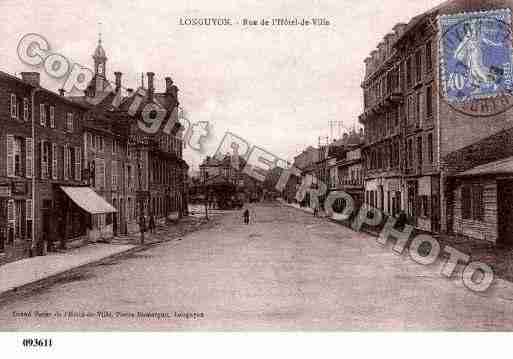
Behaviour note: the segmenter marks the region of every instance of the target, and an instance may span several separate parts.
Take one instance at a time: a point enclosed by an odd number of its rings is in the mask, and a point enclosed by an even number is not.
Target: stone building
[[[66,241],[86,234],[86,223],[83,212],[77,205],[71,205],[65,210],[58,199],[64,195],[62,191],[62,187],[79,187],[84,185],[82,174],[82,119],[87,110],[84,106],[72,102],[63,96],[40,87],[39,73],[21,73],[21,79],[0,71],[0,126],[2,130],[0,137],[0,181],[0,263],[43,252],[42,242],[64,246]],[[34,128],[32,133],[32,121],[34,121]]]
[[[479,225],[484,217],[476,215],[472,223],[459,221],[460,198],[471,196],[472,207],[481,208],[486,198],[490,206],[498,192],[493,185],[483,191],[472,190],[470,195],[467,189],[454,188],[453,176],[457,176],[456,165],[453,161],[459,151],[512,126],[511,96],[507,93],[499,93],[487,98],[478,98],[471,93],[461,101],[454,101],[449,95],[451,86],[462,85],[462,91],[473,86],[462,81],[472,74],[461,54],[455,53],[466,44],[458,43],[452,48],[448,47],[453,39],[447,40],[451,30],[442,29],[442,24],[450,18],[453,23],[461,23],[463,38],[473,30],[473,19],[486,18],[489,24],[499,17],[510,33],[512,1],[501,0],[487,1],[467,0],[452,0],[413,18],[408,24],[397,24],[365,61],[365,74],[362,84],[364,95],[364,110],[359,120],[365,127],[367,145],[362,149],[366,173],[365,182],[366,202],[389,214],[393,213],[394,203],[407,213],[411,222],[419,229],[434,232],[450,232],[497,241],[498,226]],[[507,82],[509,66],[505,69],[489,68],[490,74]],[[477,230],[470,231],[466,230],[467,225],[472,225]],[[511,48],[511,36],[504,45]]]

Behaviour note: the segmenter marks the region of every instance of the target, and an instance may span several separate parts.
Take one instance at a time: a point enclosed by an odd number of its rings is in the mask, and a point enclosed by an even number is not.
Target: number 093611
[[[41,348],[48,347],[52,347],[53,343],[51,338],[24,338],[22,341],[22,345],[25,347],[43,347]]]

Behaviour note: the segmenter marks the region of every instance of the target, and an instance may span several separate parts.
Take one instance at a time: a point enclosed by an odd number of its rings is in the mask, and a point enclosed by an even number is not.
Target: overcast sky
[[[123,86],[136,88],[140,83],[141,72],[155,71],[157,90],[163,90],[165,76],[171,76],[180,89],[180,100],[192,121],[208,120],[212,125],[214,136],[208,143],[208,150],[213,152],[226,130],[236,133],[252,144],[260,146],[288,160],[308,145],[316,145],[318,136],[329,136],[329,121],[342,121],[346,127],[353,127],[362,108],[360,84],[363,72],[363,61],[397,22],[406,22],[415,15],[439,4],[441,0],[383,0],[333,1],[315,0],[287,1],[283,0],[253,1],[220,0],[212,1],[175,0],[171,1],[90,0],[81,2],[60,0],[49,1],[33,0],[0,0],[1,54],[0,69],[10,73],[35,70],[20,62],[15,51],[21,36],[32,32],[41,34],[49,41],[53,51],[63,54],[72,61],[92,67],[91,55],[95,48],[100,27],[103,34],[103,44],[109,58],[106,68],[111,79],[114,71],[124,72]],[[317,27],[245,27],[235,24],[245,19],[260,19],[264,17],[325,17],[332,25]],[[202,26],[179,26],[180,17],[230,17],[235,25],[228,27]],[[42,74],[42,84],[54,91],[63,85]],[[203,156],[187,149],[185,156],[196,167]]]

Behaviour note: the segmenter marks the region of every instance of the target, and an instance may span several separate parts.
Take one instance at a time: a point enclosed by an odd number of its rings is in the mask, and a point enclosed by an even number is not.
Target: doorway
[[[510,204],[513,203],[513,180],[502,180],[498,182],[497,188],[498,218],[498,231],[499,237],[498,244],[513,246],[513,206]]]

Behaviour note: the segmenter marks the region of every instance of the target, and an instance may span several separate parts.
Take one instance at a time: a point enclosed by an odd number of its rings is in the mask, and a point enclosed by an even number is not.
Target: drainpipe
[[[36,197],[36,184],[35,161],[36,161],[35,154],[36,143],[35,134],[35,95],[40,89],[40,87],[34,87],[31,92],[31,125],[32,147],[32,161],[31,165],[32,175],[32,184],[31,193],[32,199],[31,214],[32,220],[31,227],[32,235],[31,242],[32,240],[30,251],[33,257],[36,247],[36,228],[35,224],[36,220],[35,215]]]

